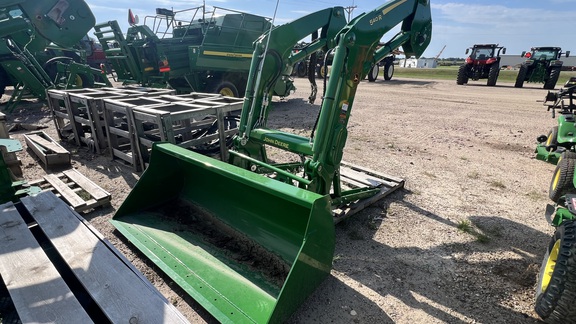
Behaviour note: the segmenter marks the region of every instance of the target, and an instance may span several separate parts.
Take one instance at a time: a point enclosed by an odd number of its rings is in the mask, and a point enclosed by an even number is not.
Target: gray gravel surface
[[[290,319],[293,323],[538,323],[537,315],[533,312],[535,284],[540,263],[553,230],[544,219],[549,183],[555,166],[534,159],[535,137],[546,132],[557,123],[538,101],[547,93],[537,84],[526,84],[523,89],[504,83],[491,88],[478,81],[459,87],[455,82],[395,78],[390,81],[362,82],[355,97],[344,159],[349,162],[405,179],[406,187],[336,226],[336,247],[332,274],[310,297]],[[108,222],[141,175],[128,166],[110,159],[109,155],[95,155],[86,148],[62,143],[72,154],[72,166],[112,194],[112,206],[83,214],[109,240],[193,323],[216,322],[210,315],[122,237]],[[305,103],[309,87],[305,79],[296,79],[297,92],[282,102],[275,102],[268,126],[302,134],[309,134],[319,108],[319,100],[314,106]],[[28,102],[21,105],[8,117],[9,121],[46,126],[45,132],[57,139],[48,108],[40,103]],[[24,177],[30,181],[47,174],[28,149],[17,154],[23,163]],[[24,130],[12,134],[24,144]]]

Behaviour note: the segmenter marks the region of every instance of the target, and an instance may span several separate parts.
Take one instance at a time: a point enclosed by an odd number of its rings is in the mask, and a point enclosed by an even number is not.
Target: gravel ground
[[[390,81],[363,82],[357,92],[349,125],[349,135],[343,160],[407,180],[405,187],[336,226],[336,246],[332,274],[290,318],[289,323],[537,323],[537,315],[533,312],[535,284],[540,263],[553,230],[544,219],[549,183],[554,166],[534,159],[535,137],[545,133],[556,123],[538,100],[543,99],[546,93],[539,84],[528,84],[519,89],[505,83],[489,88],[483,82],[471,82],[465,86],[457,86],[454,81],[440,81],[394,78]],[[87,148],[62,143],[72,154],[72,166],[113,195],[112,206],[85,213],[84,217],[106,237],[193,323],[216,322],[211,316],[122,237],[108,222],[141,175],[129,167],[104,155],[91,154]],[[276,102],[270,116],[270,126],[297,133],[309,134],[320,105],[305,104],[309,87],[304,79],[296,79],[298,91],[284,102]],[[57,139],[48,108],[40,103],[26,102],[8,116],[8,121],[45,126],[44,132]],[[26,180],[40,179],[46,172],[28,149],[18,153]],[[11,133],[25,145],[22,135],[29,131],[22,130]]]

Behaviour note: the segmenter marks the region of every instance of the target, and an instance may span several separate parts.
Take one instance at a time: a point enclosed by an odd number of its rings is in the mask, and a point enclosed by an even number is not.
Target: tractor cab
[[[484,48],[478,47],[473,49],[470,58],[476,60],[485,60],[494,56],[494,49],[492,48]]]
[[[482,63],[486,63],[485,61],[490,60],[488,59],[493,59],[489,64],[493,62],[499,58],[501,51],[504,55],[506,51],[505,47],[501,47],[496,44],[486,44],[482,45],[476,45],[466,50],[466,55],[472,50],[470,54],[466,60],[467,63],[474,63],[474,61],[482,61]]]
[[[565,53],[565,57],[569,57],[570,51],[567,51],[563,54],[560,47],[533,47],[530,52],[525,52],[527,51],[522,52],[521,56],[526,58],[532,61],[551,61],[558,60]]]

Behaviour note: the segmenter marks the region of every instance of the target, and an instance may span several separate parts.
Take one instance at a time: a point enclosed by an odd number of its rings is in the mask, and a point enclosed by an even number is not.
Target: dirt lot
[[[554,166],[534,159],[535,138],[557,123],[537,100],[543,99],[546,93],[539,84],[528,84],[519,90],[509,83],[487,88],[484,82],[472,82],[466,86],[457,86],[454,81],[436,81],[395,78],[389,82],[361,83],[356,97],[349,126],[349,136],[344,157],[346,161],[406,179],[406,187],[337,226],[336,247],[332,274],[288,321],[295,323],[538,323],[533,309],[536,278],[545,247],[553,230],[544,219],[548,188]],[[140,175],[127,166],[102,155],[64,143],[71,152],[74,167],[113,195],[112,207],[97,210],[83,215],[98,229],[144,273],[149,280],[194,323],[216,321],[133,248],[108,222]],[[271,117],[271,126],[308,134],[319,107],[319,100],[312,106],[305,103],[309,87],[303,78],[296,81],[299,90],[285,102],[277,102]],[[8,116],[9,121],[49,126],[44,131],[57,139],[47,106],[27,102]],[[26,179],[34,181],[46,173],[27,150],[19,153]],[[22,136],[26,131],[17,131],[12,134],[24,144]],[[457,226],[470,224],[468,232]]]

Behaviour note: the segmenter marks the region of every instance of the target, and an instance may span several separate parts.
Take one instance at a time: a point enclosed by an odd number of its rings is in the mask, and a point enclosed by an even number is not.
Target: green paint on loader
[[[221,322],[242,323],[276,323],[286,319],[323,280],[330,272],[334,248],[334,230],[329,197],[298,188],[170,144],[154,144],[150,165],[111,221],[113,225],[179,285]]]
[[[420,56],[430,42],[432,30],[430,6],[427,0],[392,0],[346,23],[343,7],[325,9],[272,29],[255,42],[238,134],[230,151],[230,163],[215,160],[171,144],[155,144],[152,149],[151,160],[148,168],[112,220],[114,226],[215,317],[222,322],[237,323],[279,323],[287,319],[320,284],[330,272],[335,245],[334,222],[349,216],[384,197],[403,184],[403,180],[380,175],[361,168],[341,169],[341,162],[347,135],[347,127],[358,84],[376,63],[400,46],[410,55]],[[334,49],[334,56],[313,138],[267,128],[267,118],[276,81],[290,75],[292,66],[314,52]],[[298,154],[299,160],[275,165],[267,159],[267,145]],[[402,30],[381,46],[380,40],[385,33],[402,22]],[[316,40],[297,53],[293,52],[294,45],[308,35]],[[315,80],[310,80],[315,93]]]

